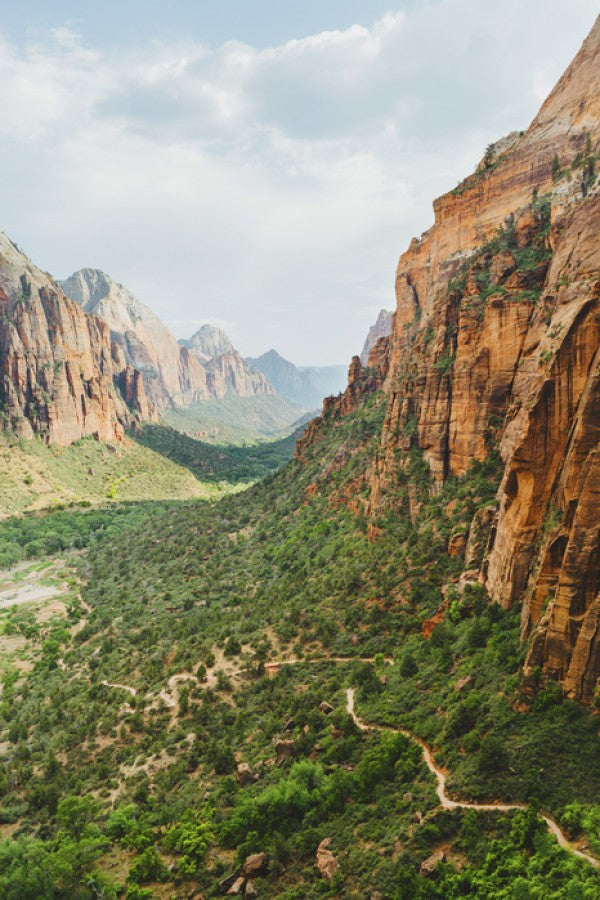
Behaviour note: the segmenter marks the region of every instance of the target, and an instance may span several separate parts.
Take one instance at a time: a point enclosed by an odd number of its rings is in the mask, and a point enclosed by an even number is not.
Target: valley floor
[[[0,671],[0,896],[12,898],[216,897],[236,881],[248,894],[297,900],[324,896],[406,898],[596,898],[600,892],[600,826],[597,718],[540,676],[523,678],[518,611],[493,606],[475,582],[458,591],[463,561],[444,552],[450,535],[495,494],[498,473],[493,459],[435,493],[430,491],[426,466],[415,452],[410,458],[411,496],[421,505],[418,520],[394,511],[374,540],[365,521],[346,501],[361,497],[360,477],[369,463],[383,408],[375,402],[333,427],[312,451],[245,491],[217,501],[152,501],[60,509],[0,521]],[[166,432],[148,437],[192,466],[211,461]],[[265,457],[230,457],[231,470],[268,463]],[[442,586],[449,601],[441,618]]]

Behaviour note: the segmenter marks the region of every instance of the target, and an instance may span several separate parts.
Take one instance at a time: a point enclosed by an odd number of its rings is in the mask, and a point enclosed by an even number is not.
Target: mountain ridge
[[[88,311],[100,316],[109,325],[115,341],[119,343],[128,362],[141,372],[149,395],[158,407],[180,407],[211,398],[222,398],[229,390],[241,397],[273,393],[273,389],[266,378],[259,373],[250,371],[227,337],[213,326],[205,326],[212,336],[212,349],[219,352],[208,354],[207,332],[201,329],[187,341],[178,342],[167,327],[151,310],[129,291],[101,270],[87,268],[79,270],[60,283],[63,290]]]

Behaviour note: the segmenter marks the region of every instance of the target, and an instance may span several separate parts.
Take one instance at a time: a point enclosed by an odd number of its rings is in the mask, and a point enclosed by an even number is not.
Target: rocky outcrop
[[[259,775],[253,771],[248,763],[242,762],[237,765],[236,772],[236,780],[239,785],[243,787],[254,783],[259,779]]]
[[[389,365],[389,338],[381,338],[372,350],[368,367],[363,367],[359,357],[353,356],[348,371],[348,385],[345,391],[339,395],[324,398],[322,415],[310,421],[296,444],[295,458],[302,461],[307,448],[320,440],[322,430],[332,419],[350,414],[360,408],[368,396],[383,387],[388,373]]]
[[[242,867],[242,875],[248,878],[254,878],[266,872],[268,868],[268,855],[264,852],[259,852],[246,857]]]
[[[121,438],[124,428],[153,415],[140,374],[127,365],[119,348],[112,343],[107,325],[97,317],[86,314],[81,307],[67,298],[50,276],[38,269],[4,234],[0,233],[0,400],[3,427],[27,439],[37,433],[52,444],[67,445],[84,436],[93,435],[102,441]]]
[[[126,364],[141,372],[147,394],[158,407],[180,407],[211,398],[221,399],[229,392],[244,397],[275,393],[265,375],[248,367],[223,331],[211,325],[205,325],[188,340],[178,342],[169,330],[154,313],[131,293],[100,270],[86,268],[76,272],[60,284],[65,293],[82,306],[84,310],[97,316],[109,325],[112,338],[120,347]]]
[[[389,336],[392,330],[393,316],[393,312],[383,309],[379,313],[375,323],[370,327],[360,355],[360,359],[363,366],[367,367],[372,349],[380,338]]]
[[[426,877],[430,877],[433,875],[439,864],[445,860],[445,852],[441,849],[436,851],[429,857],[422,862],[420,866],[420,875]]]
[[[331,844],[331,838],[325,838],[318,845],[316,853],[316,866],[321,876],[328,881],[331,881],[340,867],[333,853],[329,848]]]
[[[456,533],[449,542],[449,552],[464,557],[469,577],[483,581],[492,599],[504,605],[522,604],[523,636],[531,641],[526,671],[538,666],[562,682],[568,695],[590,702],[600,677],[599,453],[600,421],[600,189],[595,175],[600,157],[600,20],[528,129],[492,146],[473,175],[434,203],[435,224],[401,256],[396,277],[397,306],[391,335],[378,352],[377,368],[387,397],[386,417],[370,478],[369,510],[374,516],[405,474],[408,451],[419,448],[429,465],[434,492],[450,476],[464,476],[474,462],[498,457],[501,476],[497,504],[477,513],[466,538]],[[323,418],[346,415],[360,406],[368,392],[378,388],[356,357],[351,364],[348,390],[339,398],[326,400]],[[309,424],[296,456],[302,460],[303,446],[320,438],[321,419]]]

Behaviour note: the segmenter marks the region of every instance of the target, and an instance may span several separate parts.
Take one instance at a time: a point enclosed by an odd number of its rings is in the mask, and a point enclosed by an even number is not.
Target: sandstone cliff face
[[[383,387],[389,370],[389,337],[379,339],[371,352],[368,368],[363,366],[358,355],[352,358],[348,372],[348,386],[344,392],[336,396],[332,396],[324,398],[322,415],[310,421],[305,428],[302,436],[298,439],[295,450],[295,459],[303,461],[305,448],[318,441],[324,424],[333,418],[346,415],[358,410],[368,396]]]
[[[248,397],[267,394],[274,394],[275,390],[267,376],[253,367],[248,361],[244,360],[223,331],[213,325],[204,325],[188,340],[179,342],[205,368],[207,388],[210,396],[221,399],[230,391],[240,397]]]
[[[154,313],[125,288],[108,277],[104,272],[94,269],[81,269],[59,284],[67,295],[81,305],[86,312],[95,314],[108,325],[114,341],[120,345],[126,363],[142,373],[147,393],[158,406],[181,405],[210,397],[204,368],[192,354],[182,353],[179,345],[169,330]]]
[[[526,670],[539,666],[562,682],[569,695],[590,702],[600,677],[600,449],[600,193],[596,174],[600,159],[600,18],[580,51],[525,133],[512,135],[489,151],[473,176],[434,203],[435,223],[400,259],[396,280],[397,307],[384,365],[387,414],[371,476],[370,510],[376,513],[397,482],[406,450],[420,448],[431,469],[433,491],[449,476],[463,476],[473,462],[498,453],[502,471],[496,510],[486,509],[475,540],[467,536],[467,546],[479,545],[480,576],[493,600],[506,605],[521,603],[524,638],[531,640]],[[326,402],[325,414],[343,415],[361,404],[361,392],[376,389],[376,383],[361,381],[356,359],[345,396]],[[306,431],[304,441],[318,440],[318,421]]]
[[[117,347],[111,344],[109,329],[100,319],[88,315],[76,304],[66,298],[55,282],[31,263],[5,235],[0,232],[0,402],[3,426],[26,438],[39,434],[51,443],[65,445],[87,435],[94,435],[103,441],[121,438],[124,428],[152,415],[139,374],[128,368]]]
[[[274,389],[265,375],[249,367],[238,352],[234,350],[233,352],[223,354],[215,357],[206,364],[207,382],[212,395],[221,400],[230,391],[241,397],[247,397],[275,393]]]
[[[131,293],[100,270],[82,268],[60,284],[65,293],[83,307],[85,311],[96,315],[109,325],[112,338],[120,347],[127,364],[141,373],[148,396],[159,407],[179,407],[211,398],[221,399],[229,391],[243,397],[275,392],[264,374],[250,370],[222,330],[209,325],[203,326],[190,340],[178,342],[169,330],[154,313]]]

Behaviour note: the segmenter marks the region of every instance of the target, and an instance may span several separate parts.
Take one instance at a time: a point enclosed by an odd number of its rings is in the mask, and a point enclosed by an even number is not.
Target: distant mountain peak
[[[298,367],[272,348],[256,358],[247,357],[246,362],[252,367],[265,374],[278,393],[309,410],[314,410],[320,406],[324,397],[331,393],[336,393],[344,387],[346,376],[346,366]]]
[[[207,360],[226,354],[232,354],[236,352],[232,342],[224,331],[216,326],[211,324],[205,324],[199,329],[188,339],[183,339],[179,341],[180,345],[194,352],[195,355]]]
[[[242,398],[273,393],[273,388],[264,374],[249,369],[224,332],[214,325],[205,324],[188,340],[178,341],[163,322],[128,290],[100,269],[85,268],[79,270],[59,284],[64,292],[87,312],[93,313],[108,324],[114,341],[120,346],[127,362],[142,373],[148,394],[159,407],[182,407],[201,400],[221,399],[229,392]]]

